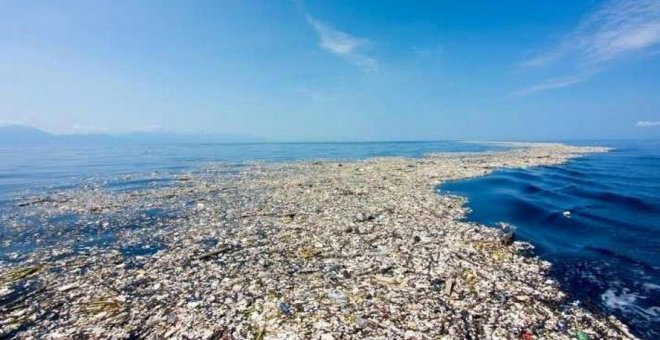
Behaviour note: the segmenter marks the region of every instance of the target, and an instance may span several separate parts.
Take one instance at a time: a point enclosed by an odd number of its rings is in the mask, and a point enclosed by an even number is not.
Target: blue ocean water
[[[507,169],[499,170],[488,176],[443,184],[438,191],[467,196],[472,211],[466,219],[489,225],[502,221],[516,225],[518,238],[536,245],[535,254],[553,263],[552,274],[570,295],[571,299],[578,300],[588,308],[598,312],[614,314],[627,323],[636,335],[649,339],[660,339],[660,141],[637,141],[617,142],[605,141],[592,144],[612,146],[614,150],[608,153],[585,156],[558,167],[537,167],[526,169]]]
[[[167,181],[167,175],[195,169],[212,162],[224,162],[238,165],[251,161],[289,161],[319,159],[359,159],[381,156],[402,156],[417,157],[430,152],[475,152],[506,149],[501,146],[449,141],[437,141],[433,142],[375,142],[353,143],[285,143],[207,144],[101,144],[82,145],[62,144],[0,145],[0,203],[15,196],[17,192],[38,192],[51,189],[59,189],[77,185],[83,182],[98,182],[107,181],[110,186],[138,187],[151,184],[152,173],[157,172],[159,181]],[[131,182],[127,182],[123,175],[131,175]]]
[[[439,190],[467,196],[473,212],[467,218],[487,225],[502,221],[516,224],[518,237],[536,245],[536,254],[554,263],[553,274],[571,296],[597,312],[613,313],[630,325],[635,333],[649,339],[660,338],[660,141],[628,142],[594,141],[586,144],[611,146],[615,148],[612,152],[587,156],[557,167],[499,170],[489,176],[444,184]],[[376,143],[212,144],[32,145],[0,145],[0,211],[11,211],[20,197],[89,184],[101,185],[111,190],[129,190],[167,185],[181,172],[198,170],[209,163],[222,162],[239,168],[249,161],[288,161],[318,159],[359,159],[378,156],[400,156],[417,157],[430,152],[479,152],[506,149],[497,145],[455,142],[383,142]],[[122,218],[120,222],[128,225],[160,223],[168,212],[152,211]],[[49,236],[76,223],[75,216],[61,216],[55,221],[36,221],[40,224],[51,223]],[[157,248],[128,247],[120,250],[128,254],[153,251]],[[92,242],[112,242],[112,235],[100,234]],[[0,224],[0,237],[4,228]],[[0,243],[0,256],[4,249]]]

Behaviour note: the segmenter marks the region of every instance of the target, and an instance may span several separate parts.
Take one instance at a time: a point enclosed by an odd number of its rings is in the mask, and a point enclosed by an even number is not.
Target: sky
[[[660,138],[660,0],[619,0],[597,1],[552,0],[444,1],[230,0],[188,1],[0,0],[0,125],[25,124],[56,133],[115,133],[135,131],[211,132],[252,135],[280,141],[442,140],[446,139],[521,140],[620,138]]]

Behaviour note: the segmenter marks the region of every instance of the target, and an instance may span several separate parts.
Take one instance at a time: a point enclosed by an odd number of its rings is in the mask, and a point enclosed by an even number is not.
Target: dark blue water
[[[598,312],[613,313],[626,322],[637,335],[650,339],[660,339],[660,141],[645,141],[641,142],[600,142],[616,149],[608,153],[591,155],[570,161],[564,166],[498,170],[489,176],[443,184],[439,190],[468,197],[471,211],[467,219],[490,225],[503,221],[517,226],[517,236],[536,245],[536,254],[553,263],[552,273],[574,300],[579,300],[588,308]]]

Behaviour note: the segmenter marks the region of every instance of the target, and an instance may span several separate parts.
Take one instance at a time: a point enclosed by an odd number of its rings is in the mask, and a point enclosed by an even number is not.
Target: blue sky
[[[246,134],[281,140],[560,139],[660,137],[660,0],[573,1],[558,0],[442,1],[300,1],[282,0],[254,1],[59,1],[0,0],[0,124],[23,123],[57,133],[157,130],[184,132],[210,131]]]

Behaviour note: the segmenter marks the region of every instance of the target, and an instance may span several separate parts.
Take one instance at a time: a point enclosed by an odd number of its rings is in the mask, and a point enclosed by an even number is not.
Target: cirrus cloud
[[[308,15],[307,14],[306,20],[314,29],[318,35],[320,40],[320,46],[324,49],[334,54],[359,67],[365,71],[377,71],[379,67],[377,60],[364,54],[363,50],[370,45],[370,41],[366,39],[353,36],[349,34],[336,29]]]
[[[319,20],[311,15],[304,7],[302,0],[292,0],[298,9],[304,16],[306,21],[315,31],[319,39],[320,47],[325,50],[343,59],[348,62],[357,66],[362,70],[366,72],[378,71],[379,67],[378,60],[368,55],[365,51],[373,44],[369,39],[358,37],[333,27],[326,23]]]
[[[606,2],[592,13],[583,18],[571,32],[562,38],[556,46],[521,63],[524,68],[539,68],[548,67],[563,62],[573,68],[575,73],[585,81],[605,69],[613,63],[626,58],[645,54],[649,56],[658,55],[652,49],[660,44],[660,0],[611,0]],[[569,86],[580,82],[573,82],[564,86],[544,86],[550,79],[515,92],[528,94],[542,90]],[[576,77],[574,74],[558,78],[567,78]]]

